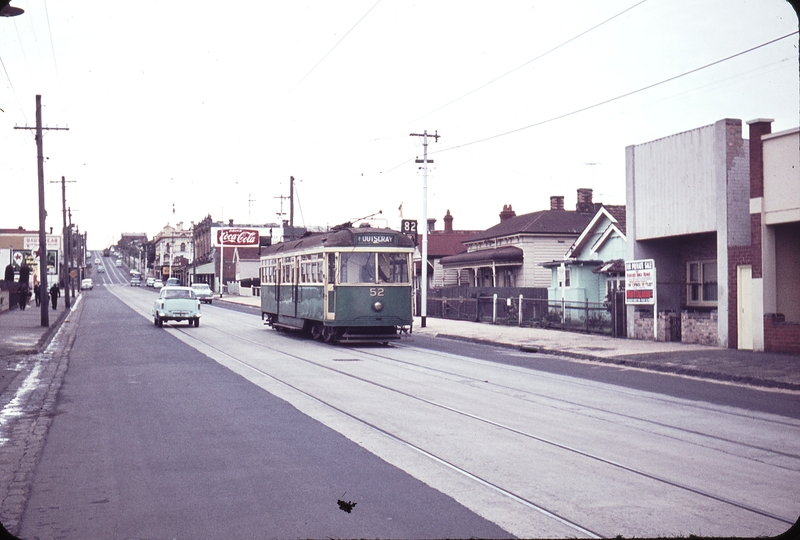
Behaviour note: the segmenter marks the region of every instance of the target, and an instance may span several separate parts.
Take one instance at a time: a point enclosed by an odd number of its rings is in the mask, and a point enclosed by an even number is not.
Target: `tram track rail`
[[[610,466],[629,473],[670,486],[790,525],[794,524],[795,520],[780,516],[769,511],[645,471],[602,456],[545,438],[481,416],[422,397],[410,393],[345,371],[341,369],[269,346],[238,334],[236,338],[271,351],[362,382],[424,403],[498,428]],[[256,367],[241,359],[234,357],[219,349],[207,341],[200,340],[195,334],[182,328],[177,328],[180,332],[194,340],[202,341],[206,347],[215,348],[218,352],[227,356],[232,360],[297,392],[370,427],[451,468],[492,488],[506,496],[512,498],[569,526],[582,534],[587,534],[593,537],[600,538],[598,534],[568,520],[535,503],[491,483],[379,427],[313,395]],[[367,351],[358,350],[362,354],[395,362],[399,361]],[[449,375],[463,377],[465,375],[441,370]],[[789,457],[800,459],[796,454],[780,453]],[[424,366],[413,364],[418,368],[431,369]],[[760,450],[771,451],[761,447],[753,447]],[[474,378],[474,382],[485,382]],[[521,392],[528,390],[514,389]]]
[[[626,473],[776,521],[790,526],[795,520],[747,503],[626,464],[599,454],[567,444],[455,407],[349,372],[326,360],[317,360],[270,345],[241,333],[225,331],[226,335],[281,357],[290,358],[324,370],[424,404],[504,431],[604,465]],[[568,527],[579,535],[597,538],[602,538],[600,533],[524,496],[503,487],[411,441],[312,393],[257,366],[253,362],[218,347],[214,339],[204,339],[196,330],[173,326],[186,341],[198,343],[215,351],[229,360],[292,391],[356,422],[485,487]],[[365,348],[347,348],[348,355],[392,364],[417,371],[422,370],[443,376],[470,379],[471,383],[497,387],[506,392],[536,395],[529,390],[487,381],[449,370],[435,368],[399,359]],[[716,439],[728,444],[739,444],[761,452],[770,452],[792,459],[800,459],[797,454],[771,450],[767,448],[691,430],[684,429],[687,433]],[[575,406],[638,421],[651,422],[633,415],[627,415],[566,400],[561,400],[566,406]],[[653,422],[661,427],[683,429],[669,424]],[[224,332],[206,324],[204,331]],[[541,396],[549,400],[560,401],[551,395]],[[401,349],[409,346],[401,344],[391,347]],[[796,429],[795,424],[786,423]]]

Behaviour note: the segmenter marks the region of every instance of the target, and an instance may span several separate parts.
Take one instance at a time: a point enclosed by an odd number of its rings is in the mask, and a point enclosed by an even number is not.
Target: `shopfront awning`
[[[215,263],[216,262],[212,261],[207,263],[199,265],[192,271],[191,267],[189,271],[198,274],[216,274],[216,268]]]

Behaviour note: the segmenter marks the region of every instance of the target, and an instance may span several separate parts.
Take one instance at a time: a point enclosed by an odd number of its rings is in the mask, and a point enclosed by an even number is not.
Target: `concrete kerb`
[[[627,358],[623,356],[613,357],[602,357],[588,354],[562,350],[556,350],[529,344],[516,344],[442,333],[435,333],[434,337],[464,342],[494,346],[531,353],[536,353],[599,363],[633,368],[656,372],[724,382],[735,383],[764,388],[800,391],[800,384],[715,372],[670,365],[666,365]]]

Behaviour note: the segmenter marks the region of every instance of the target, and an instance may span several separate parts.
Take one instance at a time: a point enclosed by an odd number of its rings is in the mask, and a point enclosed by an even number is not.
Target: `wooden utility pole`
[[[69,274],[70,270],[70,244],[69,240],[71,235],[67,228],[67,217],[66,196],[65,185],[67,182],[63,175],[60,182],[62,186],[62,212],[63,226],[62,230],[63,238],[63,261],[60,275],[64,286],[65,308],[69,309],[70,305],[69,292],[69,282],[71,279]],[[54,180],[49,183],[59,183]],[[70,184],[76,181],[69,181]]]
[[[45,229],[46,223],[46,216],[44,192],[43,152],[42,137],[42,130],[67,130],[70,128],[43,128],[41,116],[41,95],[36,94],[36,127],[23,127],[15,126],[14,129],[24,129],[35,130],[35,137],[37,148],[38,185],[39,195],[39,249],[40,267],[39,274],[41,290],[41,326],[49,327],[49,319],[48,310],[49,296],[47,288],[47,254],[46,233]]]

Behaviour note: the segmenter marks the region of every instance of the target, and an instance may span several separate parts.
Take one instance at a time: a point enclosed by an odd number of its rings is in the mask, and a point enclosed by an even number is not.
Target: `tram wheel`
[[[314,323],[311,328],[311,335],[313,339],[319,341],[323,339],[324,325],[321,323]]]
[[[325,326],[323,328],[322,337],[326,343],[335,343],[338,339],[337,330],[333,327]]]

